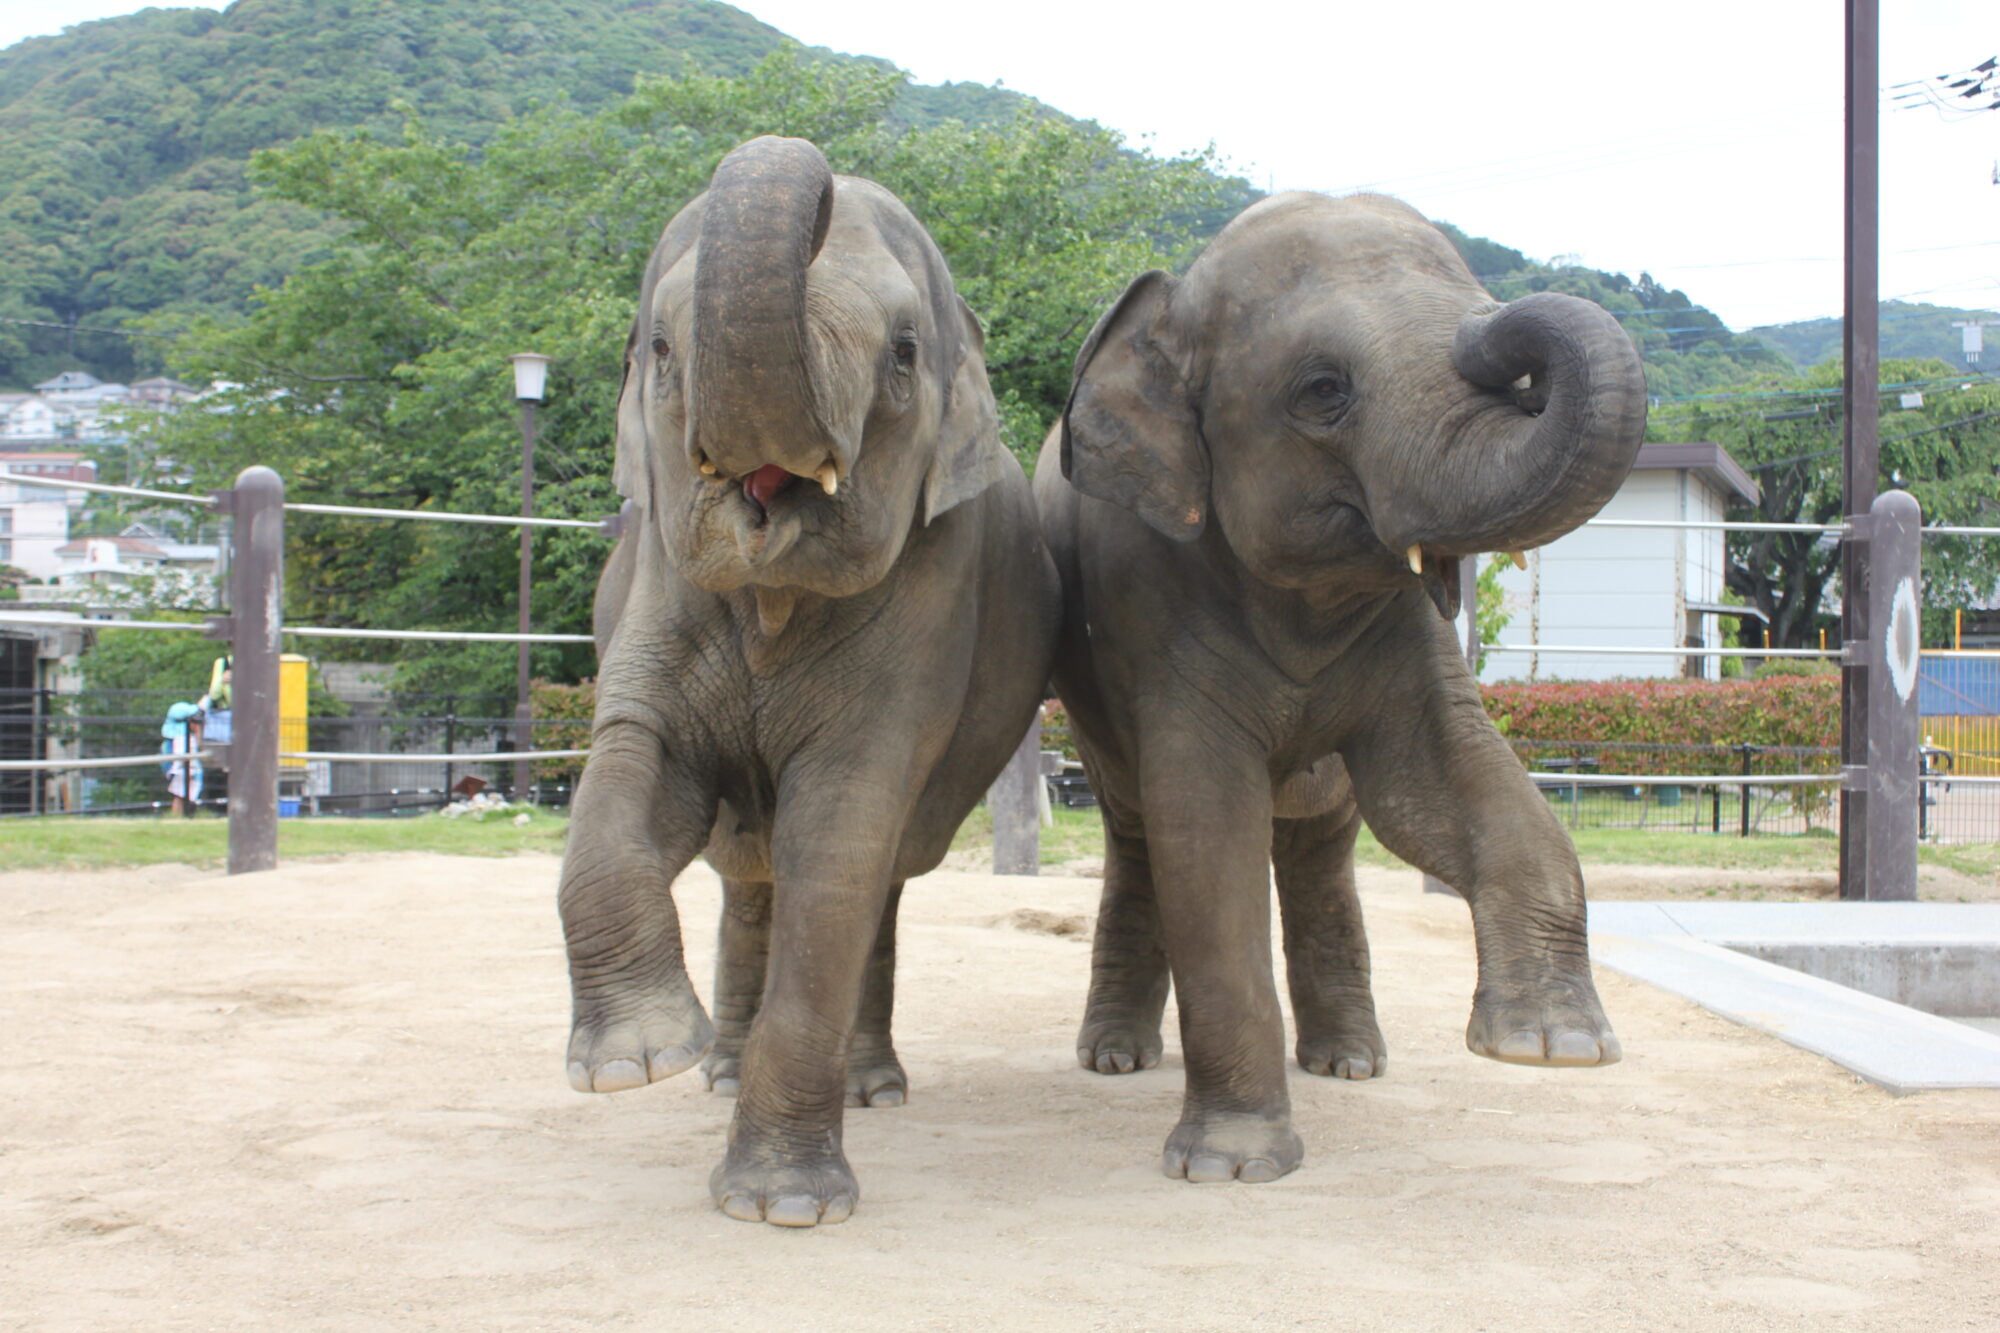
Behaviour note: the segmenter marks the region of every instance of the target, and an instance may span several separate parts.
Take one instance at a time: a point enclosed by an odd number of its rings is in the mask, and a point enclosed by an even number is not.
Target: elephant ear
[[[1210,466],[1189,387],[1173,353],[1166,314],[1177,282],[1164,271],[1152,270],[1137,277],[1093,329],[1078,356],[1072,390],[1062,418],[1060,455],[1064,475],[1082,493],[1130,510],[1162,534],[1181,542],[1199,537],[1205,526]]]
[[[640,390],[641,376],[635,373],[639,335],[636,323],[628,341],[615,419],[613,483],[618,494],[643,509],[649,507],[652,463]]]
[[[950,383],[937,446],[926,478],[924,492],[926,525],[956,505],[971,499],[1002,478],[1012,459],[1000,438],[997,411],[985,369],[983,328],[962,297],[952,297],[961,326],[956,368]]]

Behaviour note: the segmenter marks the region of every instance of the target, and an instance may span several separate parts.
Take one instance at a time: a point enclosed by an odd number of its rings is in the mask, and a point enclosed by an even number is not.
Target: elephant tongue
[[[775,463],[763,466],[747,475],[743,481],[743,490],[762,508],[767,508],[772,498],[783,490],[795,479],[793,474]]]

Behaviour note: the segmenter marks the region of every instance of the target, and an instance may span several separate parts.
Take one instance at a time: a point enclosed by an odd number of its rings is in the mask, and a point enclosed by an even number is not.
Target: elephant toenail
[[[592,1090],[602,1093],[623,1090],[645,1086],[648,1081],[644,1067],[634,1059],[615,1059],[605,1063],[596,1070],[591,1079]]]
[[[1192,1183],[1215,1183],[1226,1182],[1235,1178],[1235,1172],[1230,1161],[1226,1157],[1210,1154],[1202,1154],[1188,1158],[1185,1178]]]
[[[756,1199],[747,1195],[735,1194],[725,1196],[720,1202],[721,1210],[732,1219],[749,1222],[763,1221],[763,1213]]]
[[[903,1090],[896,1088],[882,1088],[868,1095],[867,1105],[875,1108],[898,1107],[904,1105],[905,1097]]]
[[[765,1211],[764,1220],[773,1225],[788,1227],[812,1227],[820,1222],[820,1210],[814,1200],[806,1196],[784,1196],[770,1202]]]
[[[1496,1045],[1496,1057],[1504,1061],[1539,1063],[1544,1057],[1543,1043],[1539,1034],[1530,1030],[1520,1030],[1508,1034]]]
[[[1263,1183],[1275,1180],[1283,1174],[1275,1163],[1265,1159],[1253,1158],[1243,1163],[1237,1174],[1237,1179],[1249,1183]]]
[[[700,1057],[686,1045],[681,1045],[652,1053],[648,1058],[648,1073],[651,1081],[660,1081],[678,1074],[693,1066]]]
[[[718,1095],[728,1097],[738,1096],[740,1091],[740,1081],[737,1077],[725,1076],[715,1079],[711,1085],[711,1090]]]

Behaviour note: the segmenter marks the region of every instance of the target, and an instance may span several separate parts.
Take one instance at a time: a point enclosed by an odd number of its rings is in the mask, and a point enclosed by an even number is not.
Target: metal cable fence
[[[460,713],[446,697],[437,712],[280,719],[280,735],[303,740],[305,754],[367,756],[280,761],[280,816],[409,814],[440,809],[469,778],[514,800],[529,799],[541,806],[567,806],[582,760],[575,757],[534,760],[531,790],[517,793],[510,788],[517,720],[483,700],[477,713]],[[80,766],[107,756],[137,756],[162,751],[162,718],[184,692],[165,690],[100,690],[82,695],[28,690],[0,690],[0,756],[46,761],[46,769],[0,771],[0,816],[162,813],[171,807],[171,766],[192,770],[195,762],[162,753],[160,763],[104,768]],[[587,740],[588,721],[545,718],[529,722],[534,752],[566,751]],[[200,765],[199,808],[219,811],[227,807],[228,773],[215,764]]]

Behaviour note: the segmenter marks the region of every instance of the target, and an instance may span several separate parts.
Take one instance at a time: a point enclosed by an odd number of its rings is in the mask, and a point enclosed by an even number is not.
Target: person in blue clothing
[[[162,764],[173,802],[173,810],[176,815],[191,815],[198,806],[203,780],[202,761],[193,757],[201,748],[205,713],[199,705],[179,701],[171,705],[161,727],[163,755],[185,757],[171,758]]]

